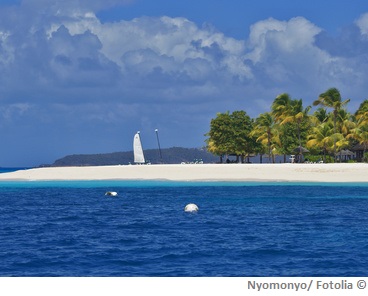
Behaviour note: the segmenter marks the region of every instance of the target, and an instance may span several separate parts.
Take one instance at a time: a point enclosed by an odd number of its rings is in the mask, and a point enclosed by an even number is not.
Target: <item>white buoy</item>
[[[116,196],[119,194],[116,192],[112,191],[108,191],[104,194],[107,196]]]
[[[187,205],[186,204],[184,211],[187,212],[197,212],[199,209],[197,205],[192,203]]]

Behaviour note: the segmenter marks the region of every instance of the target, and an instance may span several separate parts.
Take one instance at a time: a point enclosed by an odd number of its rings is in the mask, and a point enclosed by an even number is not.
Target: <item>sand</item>
[[[267,182],[269,181],[304,182],[368,182],[368,164],[361,163],[349,164],[289,164],[198,164],[144,165],[127,165],[109,166],[63,167],[38,168],[7,173],[0,174],[0,183],[3,181],[22,181],[26,180],[30,181],[63,180],[162,180],[185,181],[255,181]]]

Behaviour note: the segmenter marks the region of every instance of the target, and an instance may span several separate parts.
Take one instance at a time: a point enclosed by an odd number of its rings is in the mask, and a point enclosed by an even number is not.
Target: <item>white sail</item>
[[[134,155],[134,162],[137,163],[144,164],[145,162],[145,160],[142,146],[140,138],[139,132],[137,132],[134,137],[133,145]]]

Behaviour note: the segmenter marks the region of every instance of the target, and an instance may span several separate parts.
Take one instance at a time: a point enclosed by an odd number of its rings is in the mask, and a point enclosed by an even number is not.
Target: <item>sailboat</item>
[[[134,158],[134,162],[138,164],[145,164],[145,160],[143,150],[141,141],[140,136],[140,132],[137,132],[134,137],[133,144]]]

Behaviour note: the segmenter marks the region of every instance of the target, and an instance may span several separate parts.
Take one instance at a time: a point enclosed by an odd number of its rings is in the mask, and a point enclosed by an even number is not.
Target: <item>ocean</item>
[[[21,170],[30,169],[27,167],[0,167],[0,173],[4,173],[11,172],[19,170]]]
[[[175,277],[326,276],[342,277],[349,276],[368,276],[368,184],[270,183],[182,182],[148,181],[69,181],[45,182],[0,182],[0,276],[31,277],[68,277],[72,276],[125,277]],[[198,213],[185,213],[184,208],[187,203],[195,203],[199,208]],[[118,197],[106,197],[105,191],[118,191]]]

